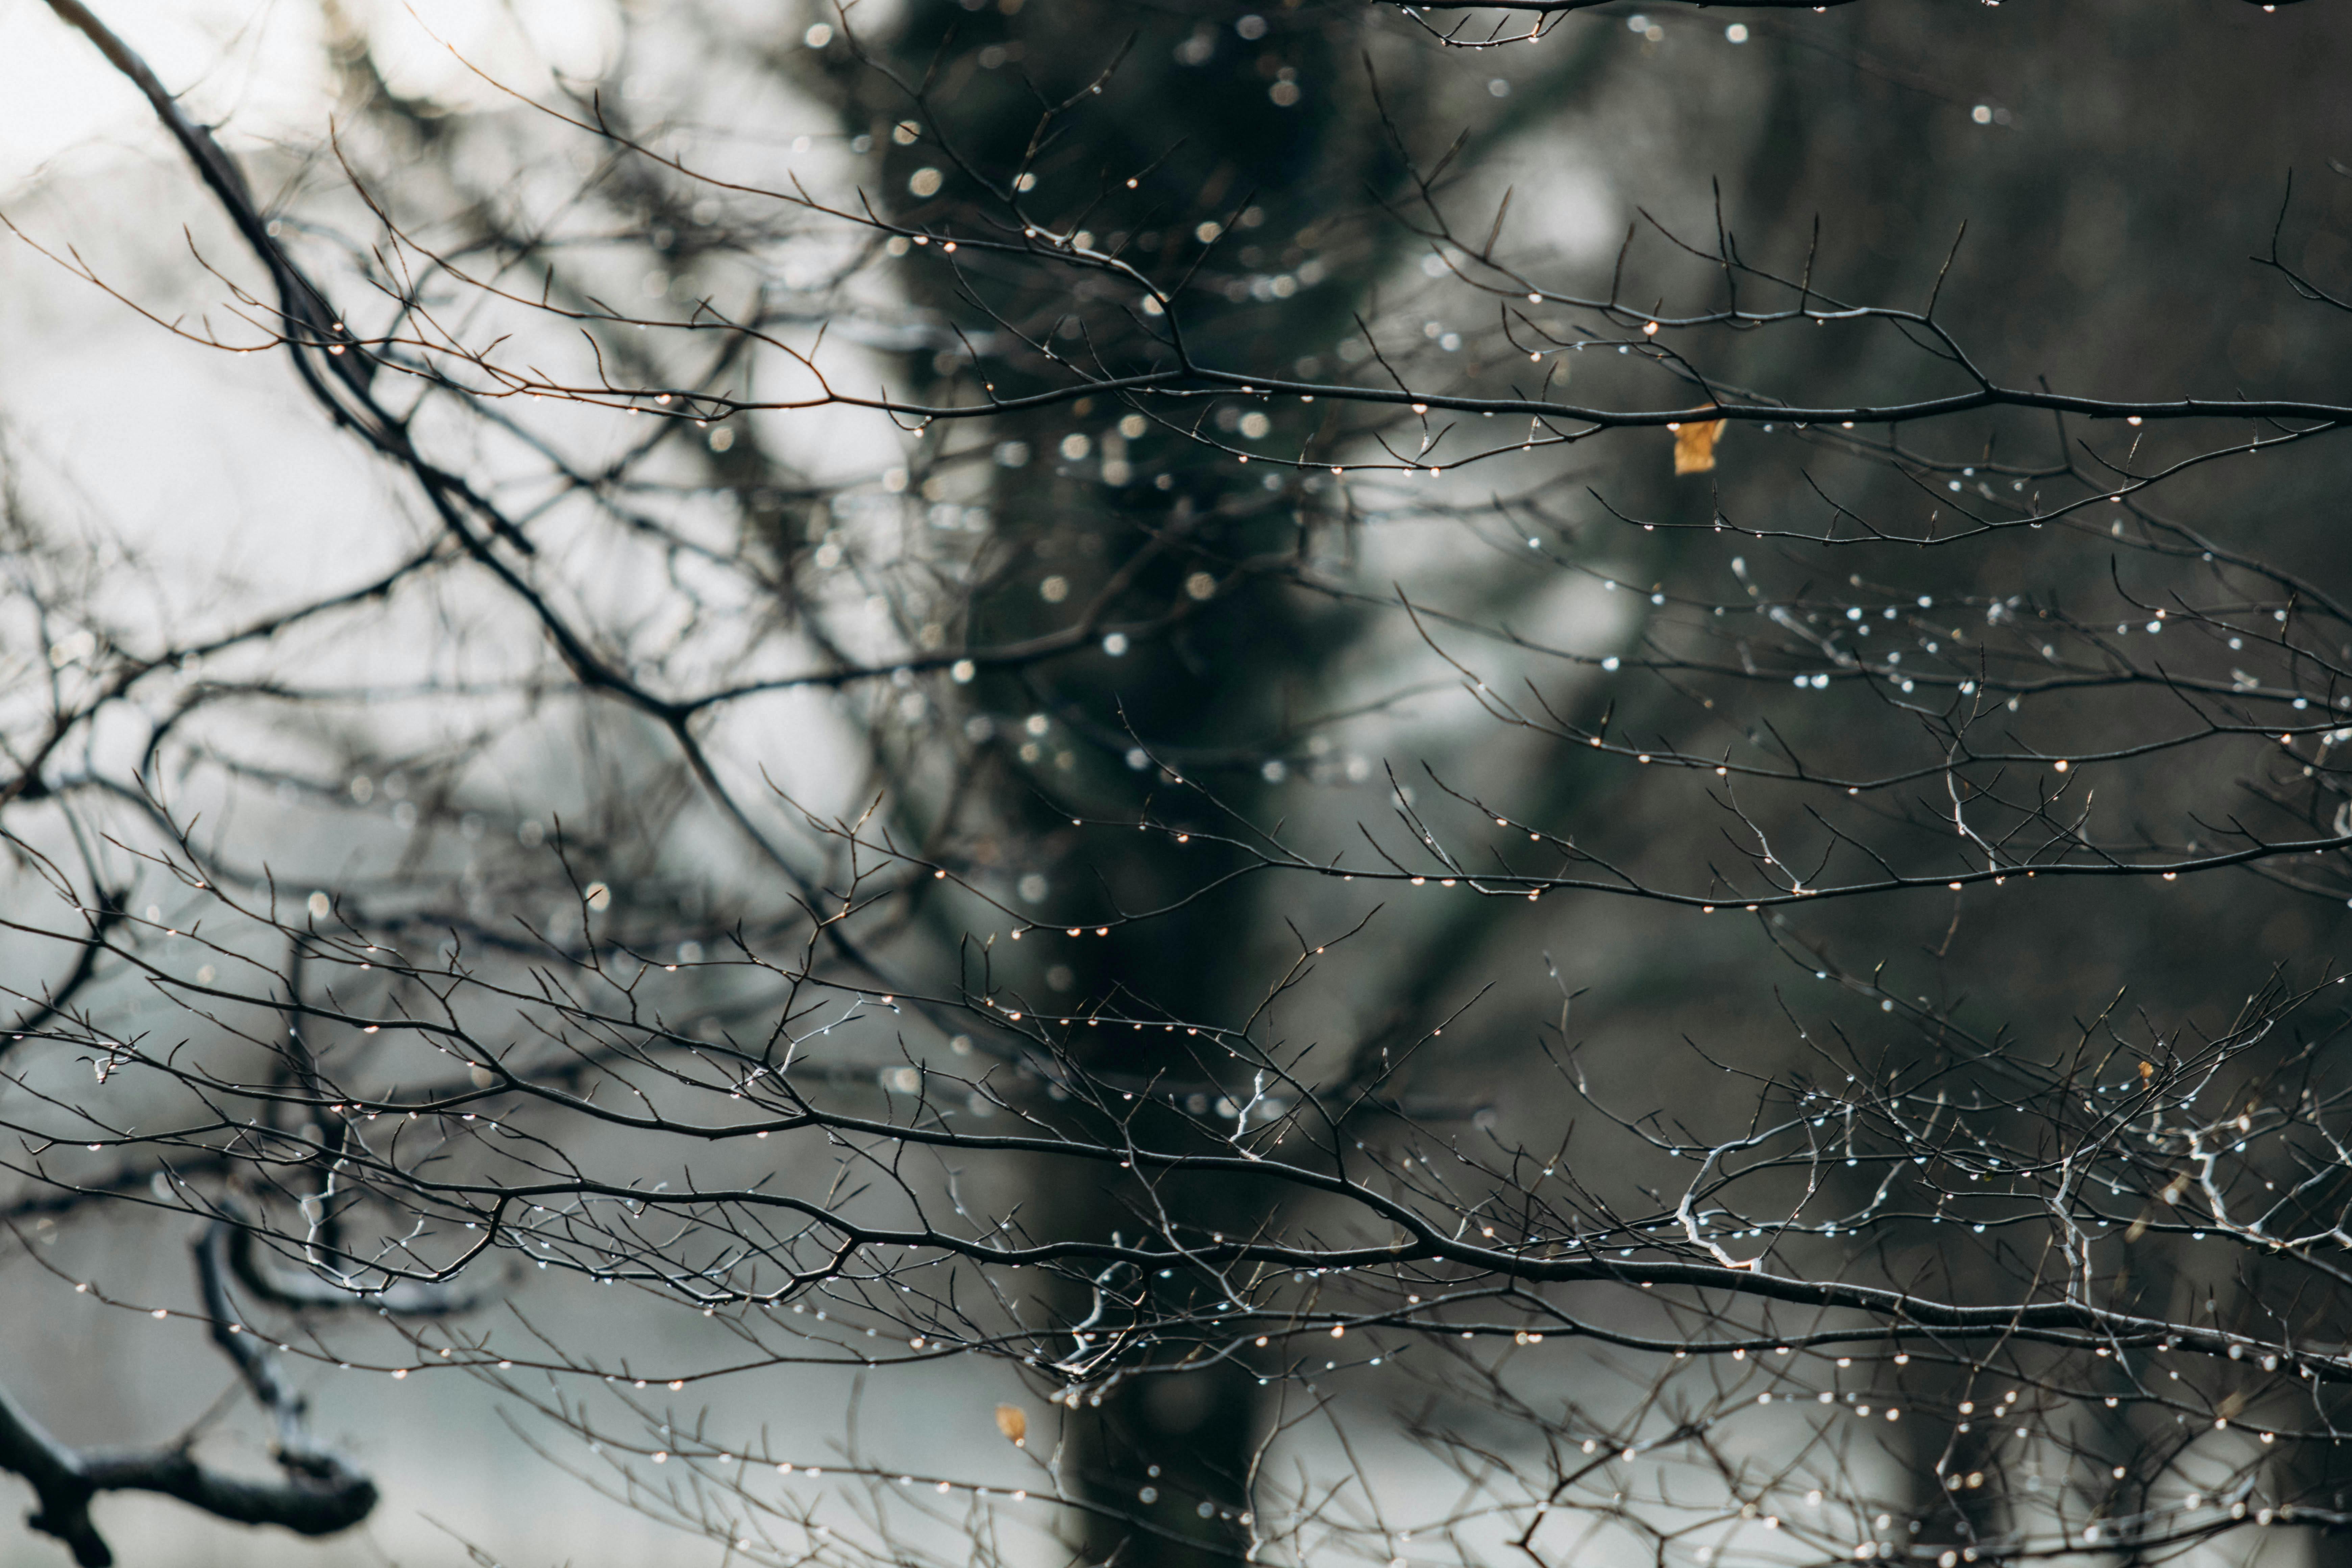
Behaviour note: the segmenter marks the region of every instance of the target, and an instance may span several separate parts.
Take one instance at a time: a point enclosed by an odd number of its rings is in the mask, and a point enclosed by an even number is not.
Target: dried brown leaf
[[[1721,419],[1684,423],[1673,427],[1675,437],[1674,471],[1678,476],[1712,471],[1716,466],[1715,447],[1727,422]]]

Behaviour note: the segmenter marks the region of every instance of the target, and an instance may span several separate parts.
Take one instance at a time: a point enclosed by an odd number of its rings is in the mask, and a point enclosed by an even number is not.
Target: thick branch
[[[234,1478],[210,1469],[193,1458],[185,1441],[162,1449],[79,1451],[61,1443],[0,1389],[0,1467],[23,1476],[36,1490],[40,1506],[27,1523],[66,1542],[82,1568],[104,1568],[114,1557],[89,1514],[96,1495],[114,1489],[160,1492],[233,1523],[276,1525],[310,1537],[332,1534],[361,1521],[373,1508],[378,1494],[373,1480],[310,1439],[303,1426],[304,1402],[279,1382],[270,1352],[236,1321],[223,1278],[229,1225],[215,1221],[195,1246],[199,1282],[215,1342],[236,1362],[248,1386],[275,1419],[279,1435],[276,1458],[287,1474],[277,1481]]]

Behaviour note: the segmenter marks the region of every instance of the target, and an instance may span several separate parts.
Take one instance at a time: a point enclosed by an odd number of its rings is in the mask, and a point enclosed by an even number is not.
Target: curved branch
[[[90,1517],[89,1505],[101,1491],[141,1490],[161,1493],[233,1523],[278,1526],[310,1537],[333,1534],[364,1520],[378,1500],[373,1481],[307,1436],[304,1401],[279,1381],[271,1353],[236,1321],[224,1279],[231,1225],[215,1221],[194,1247],[200,1289],[215,1342],[236,1363],[248,1387],[275,1420],[278,1435],[276,1457],[286,1475],[276,1482],[222,1475],[194,1459],[184,1442],[168,1447],[133,1450],[77,1450],[58,1440],[0,1388],[0,1468],[13,1470],[33,1485],[40,1504],[26,1522],[67,1543],[81,1568],[106,1568],[113,1554]]]

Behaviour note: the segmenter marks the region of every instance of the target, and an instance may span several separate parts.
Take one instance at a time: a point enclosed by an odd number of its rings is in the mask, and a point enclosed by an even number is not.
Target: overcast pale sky
[[[329,106],[322,6],[276,0],[109,0],[94,7],[203,118],[220,126],[233,144],[280,139],[315,140],[326,126]],[[485,72],[526,91],[544,83],[551,69],[573,77],[596,77],[608,68],[618,37],[618,10],[607,0],[343,0],[342,12],[366,31],[380,68],[397,91],[463,106],[492,91],[452,56],[455,49]],[[41,0],[0,0],[0,197],[21,190],[60,153],[98,143],[150,144],[152,120],[133,90]]]

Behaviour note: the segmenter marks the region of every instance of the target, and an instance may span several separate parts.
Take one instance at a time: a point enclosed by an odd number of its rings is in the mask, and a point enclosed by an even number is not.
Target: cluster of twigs
[[[2352,1358],[2341,1324],[2347,1123],[2339,975],[2282,967],[2219,1028],[2110,1009],[2028,1039],[1794,923],[1817,904],[2000,894],[2096,880],[2158,900],[2234,871],[2316,907],[2349,897],[2352,613],[2332,585],[2221,541],[2171,498],[2329,435],[2352,411],[2332,402],[2094,396],[1996,378],[1938,310],[1855,304],[1734,244],[1631,235],[1602,294],[1455,222],[1444,159],[1424,169],[1390,113],[1403,194],[1362,221],[1408,235],[1427,280],[1492,321],[1455,335],[1480,370],[1369,313],[1317,368],[1253,362],[1218,312],[1296,300],[1350,259],[1228,260],[1256,207],[1155,214],[1143,166],[1076,185],[1052,156],[1118,73],[1041,107],[1029,156],[1000,169],[964,151],[932,82],[899,83],[916,201],[723,178],[600,98],[527,105],[537,129],[585,142],[677,269],[828,247],[813,279],[614,306],[560,226],[520,215],[451,244],[345,158],[374,231],[335,300],[219,144],[89,8],[51,0],[148,99],[269,281],[232,296],[249,336],[165,323],[215,346],[284,350],[323,411],[404,475],[434,531],[387,572],[187,645],[108,626],[19,518],[14,607],[46,657],[13,679],[0,831],[55,909],[0,921],[51,961],[0,1045],[17,1234],[133,1205],[201,1218],[194,1311],[71,1280],[81,1295],[203,1322],[278,1425],[278,1481],[226,1479],[188,1452],[77,1453],[0,1395],[0,1456],[85,1564],[110,1560],[87,1510],[98,1491],[144,1487],[228,1519],[330,1533],[370,1511],[373,1484],[310,1437],[279,1366],[485,1378],[585,1442],[613,1495],[761,1561],[927,1561],[1088,1526],[1259,1560],[1568,1557],[1612,1542],[1664,1563],[2155,1557],[2248,1530],[2352,1523],[2326,1460]],[[1444,1041],[1476,1007],[1475,980],[1429,1016],[1337,1045],[1312,1019],[1385,900],[1638,902],[1753,928],[1792,961],[1779,1056],[1688,1047],[1714,1089],[1678,1110],[1591,1083],[1565,986],[1506,1096],[1465,1085]],[[1173,648],[1249,593],[1402,624],[1499,730],[1638,790],[1642,811],[1561,815],[1495,798],[1444,762],[1349,773],[1307,717],[1241,748],[1186,749],[1055,692],[1075,663]],[[403,693],[239,673],[239,660],[478,587],[553,650],[427,751],[296,765],[239,746],[239,714],[480,696],[429,682]],[[869,1451],[683,1421],[659,1395],[781,1367],[931,1376],[950,1362],[1002,1380],[1006,1465],[918,1476]],[[1288,951],[1243,955],[1258,1003],[1214,1016],[1129,988],[1074,989],[1063,956],[1190,916],[1250,882],[1299,889]],[[999,440],[1012,420],[1066,417],[1066,477],[1171,498],[1149,526],[1068,559],[992,539],[973,478],[1054,458]],[[1638,629],[1615,642],[1448,605],[1444,584],[1374,586],[1327,545],[1427,524]],[[1265,1389],[1249,1464],[1208,1490],[1110,1492],[1123,1389]],[[856,703],[870,809],[833,814],[747,781],[709,739],[730,715],[807,689]],[[394,820],[412,847],[310,892],[174,801],[183,762],[289,808]],[[561,823],[489,799],[467,771],[521,711],[629,714],[652,736]],[[1601,494],[1561,502],[1559,461],[1704,424],[1704,456],[1789,469],[1767,517],[1718,492],[1645,516]],[[569,1346],[522,1314],[522,1289],[622,1287],[707,1321],[721,1352],[676,1365]],[[1193,868],[1179,887],[1022,889],[1036,837],[980,818],[986,769],[1045,801],[1066,860],[1141,835]],[[757,452],[761,419],[826,406],[890,416],[908,435],[907,468],[844,486]],[[1758,342],[1827,329],[1892,348],[1890,396],[1747,384]],[[616,539],[687,606],[667,643],[568,573],[583,536]],[[1241,789],[1291,775],[1380,790],[1352,840],[1257,811]],[[1459,1488],[1391,1498],[1355,1437],[1376,1402]],[[679,884],[661,839],[682,821],[716,823],[762,892]],[[646,423],[619,457],[590,462],[532,420],[580,412]],[[530,508],[457,456],[476,437],[528,455],[554,500]],[[1118,1228],[1060,1227],[1017,1194],[1077,1186],[1107,1194]],[[160,710],[127,772],[91,762],[94,731]],[[1016,588],[1044,622],[977,637],[981,606]],[[742,529],[699,528],[676,500],[729,490]],[[955,310],[858,295],[896,267]],[[1289,520],[1293,548],[1242,548],[1239,521]],[[883,72],[843,17],[836,68]],[[1095,775],[1149,783],[1140,803],[1105,805]],[[1654,274],[1698,303],[1638,306]],[[890,555],[880,518],[929,542]],[[863,1484],[848,1504],[796,1475]]]

